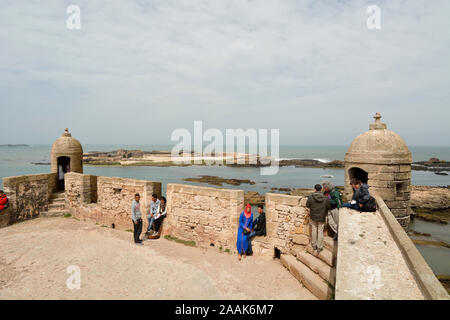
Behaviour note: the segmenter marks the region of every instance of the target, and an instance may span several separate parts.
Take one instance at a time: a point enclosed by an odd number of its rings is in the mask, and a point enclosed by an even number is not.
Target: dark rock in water
[[[412,170],[421,171],[431,171],[437,173],[435,174],[443,175],[447,175],[442,171],[450,171],[450,161],[440,160],[436,158],[431,158],[431,159],[427,161],[423,161],[415,162],[412,165]]]
[[[338,160],[334,160],[330,162],[322,162],[318,160],[307,160],[294,159],[290,160],[283,160],[279,161],[279,167],[288,166],[302,167],[309,168],[344,168],[344,161]]]
[[[427,246],[442,247],[446,248],[450,248],[450,244],[447,243],[443,241],[422,240],[418,239],[412,239],[413,243],[417,245]]]
[[[31,164],[38,165],[51,165],[51,163],[47,162],[34,162]]]
[[[272,191],[288,192],[290,192],[293,190],[290,188],[280,188],[272,187],[271,190]]]
[[[265,195],[262,195],[255,191],[249,191],[244,193],[244,202],[245,204],[249,203],[251,205],[255,205],[264,204],[265,202]]]
[[[438,279],[450,295],[450,275],[437,275],[437,277]]]
[[[8,144],[4,145],[0,145],[0,147],[29,147],[29,145],[23,144]]]
[[[437,223],[445,225],[448,224],[448,221],[450,217],[447,215],[445,211],[441,212],[435,212],[431,211],[427,212],[419,212],[418,213],[416,209],[411,213],[411,218],[414,219],[418,219],[423,220],[429,222]]]
[[[445,172],[435,172],[436,175],[448,176],[449,175]]]
[[[197,178],[186,178],[182,180],[186,181],[204,183],[206,183],[212,185],[222,186],[224,184],[222,183],[238,186],[243,183],[253,185],[255,184],[255,182],[247,179],[232,179],[234,178],[228,179],[225,178],[214,176],[203,175]]]
[[[426,237],[431,237],[431,234],[429,233],[424,233],[420,232],[410,229],[409,229],[408,233],[413,234],[411,235]]]

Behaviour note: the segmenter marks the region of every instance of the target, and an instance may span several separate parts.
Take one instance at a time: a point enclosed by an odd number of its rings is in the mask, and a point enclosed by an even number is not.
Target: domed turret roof
[[[52,153],[55,154],[66,154],[68,155],[73,154],[82,154],[83,150],[81,145],[79,141],[71,136],[68,129],[66,128],[64,133],[53,143],[52,149]]]
[[[354,139],[347,152],[345,157],[345,161],[352,162],[379,164],[410,164],[412,161],[412,156],[405,141],[396,133],[387,129],[387,125],[381,122],[381,116],[378,112],[374,117],[376,121],[370,125],[370,130],[360,135]]]

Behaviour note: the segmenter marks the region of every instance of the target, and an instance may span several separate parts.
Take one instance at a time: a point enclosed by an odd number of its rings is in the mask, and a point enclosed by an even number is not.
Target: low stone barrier
[[[202,246],[215,246],[236,253],[236,241],[239,216],[243,210],[244,204],[244,191],[238,190],[224,189],[177,184],[168,184],[167,189],[168,211],[164,226],[163,235],[170,234],[181,239],[193,241]],[[309,228],[306,224],[308,212],[306,208],[306,198],[302,197],[267,193],[266,198],[266,225],[267,235],[263,237],[255,237],[252,242],[253,254],[273,257],[276,249],[281,253],[287,253],[296,246],[306,246],[309,242]]]
[[[8,226],[10,223],[10,209],[8,208],[0,212],[0,228],[2,228]]]
[[[9,224],[33,218],[37,216],[42,212],[47,211],[50,195],[56,190],[57,180],[57,176],[54,172],[49,174],[40,174],[11,177],[7,177],[3,178],[4,191],[9,199],[9,213],[10,219]]]
[[[131,221],[131,204],[136,193],[141,194],[141,210],[145,228],[147,225],[147,214],[151,200],[151,195],[154,193],[161,197],[161,182],[156,182],[132,179],[109,177],[98,177],[89,175],[74,173],[68,173],[65,178],[66,180],[66,200],[68,208],[73,216],[80,219],[111,227],[127,230],[133,228]]]
[[[436,277],[431,269],[397,220],[386,205],[381,197],[375,195],[379,210],[391,234],[402,254],[417,282],[425,298],[435,300],[449,300],[450,297],[445,289]]]
[[[267,193],[265,201],[266,205],[267,233],[267,239],[264,241],[272,248],[272,255],[276,247],[282,253],[289,253],[291,249],[297,246],[306,246],[309,242],[309,227],[307,223],[307,216],[309,216],[309,211],[306,207],[306,197],[294,196],[270,193]]]
[[[235,251],[237,231],[239,215],[243,211],[244,201],[244,191],[240,190],[224,189],[177,184],[167,184],[167,194],[168,208],[167,217],[164,222],[163,235],[171,235],[186,240],[195,241],[197,245],[204,246],[213,246],[226,250]]]

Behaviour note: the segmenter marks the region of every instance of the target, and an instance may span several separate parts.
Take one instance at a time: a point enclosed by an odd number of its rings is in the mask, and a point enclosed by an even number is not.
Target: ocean
[[[131,178],[161,182],[164,195],[167,183],[180,183],[209,186],[205,184],[183,181],[184,178],[195,177],[202,175],[209,175],[227,178],[248,179],[256,182],[256,185],[243,184],[239,186],[223,185],[223,188],[240,189],[247,191],[256,191],[260,193],[270,192],[272,188],[311,188],[315,184],[324,180],[323,175],[333,175],[332,182],[336,185],[344,185],[344,170],[285,167],[279,168],[278,174],[270,176],[261,176],[259,168],[237,168],[222,166],[159,167],[106,167],[84,166],[84,172],[92,175]],[[29,147],[0,147],[0,190],[3,186],[2,177],[44,173],[50,172],[50,165],[34,165],[33,162],[50,163],[50,145],[33,145]],[[280,159],[316,159],[321,161],[344,160],[347,147],[343,146],[280,146]],[[450,275],[450,248],[417,246],[419,250],[436,274],[445,274]],[[450,147],[434,147],[410,146],[414,161],[424,161],[433,157],[450,161]],[[411,226],[415,231],[430,232],[435,240],[450,242],[450,225],[442,225],[421,221],[414,221]],[[430,172],[412,171],[412,185],[444,186],[450,185],[450,176],[441,176]],[[154,150],[171,150],[172,146],[164,145],[83,145],[84,152],[101,151],[111,151],[119,149],[136,149],[149,151]]]
[[[259,168],[234,168],[222,166],[192,166],[188,169],[184,167],[96,167],[84,166],[85,173],[103,176],[113,176],[156,181],[162,181],[164,191],[166,183],[184,183],[183,178],[195,177],[201,175],[211,175],[229,178],[249,179],[255,181],[256,185],[223,186],[229,188],[236,188],[251,191],[266,192],[272,188],[286,187],[291,188],[310,188],[315,184],[324,180],[320,176],[327,175],[335,176],[331,180],[337,185],[344,185],[344,171],[337,169],[321,169],[284,167],[280,168],[278,174],[271,176],[262,176]],[[50,163],[50,145],[34,145],[29,147],[0,147],[0,187],[2,187],[2,177],[31,174],[46,173],[50,171],[50,165],[34,165],[33,162]],[[280,159],[315,159],[323,161],[344,160],[347,147],[343,146],[280,146]],[[414,147],[410,147],[414,161],[424,161],[433,157],[450,161],[450,147]],[[417,185],[439,186],[450,185],[450,176],[441,176],[430,172],[412,171],[412,184]],[[119,149],[137,149],[149,151],[154,150],[171,150],[172,146],[166,145],[83,145],[84,152],[101,151],[111,151]]]

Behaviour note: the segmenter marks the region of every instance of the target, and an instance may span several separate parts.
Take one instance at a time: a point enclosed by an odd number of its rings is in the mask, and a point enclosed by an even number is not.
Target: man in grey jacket
[[[131,214],[133,223],[134,231],[134,243],[142,245],[142,240],[140,240],[140,235],[142,231],[142,222],[140,206],[140,196],[139,194],[135,194],[135,198],[132,203],[131,210]]]

